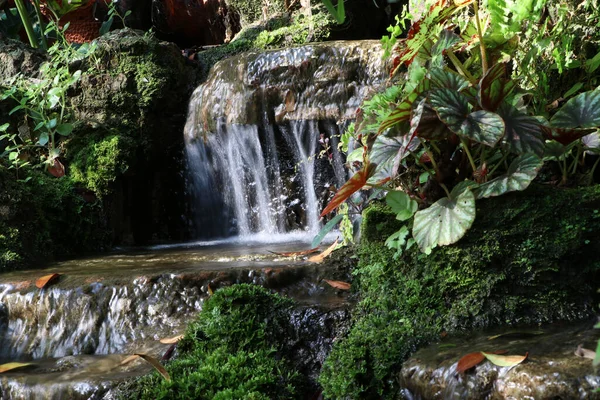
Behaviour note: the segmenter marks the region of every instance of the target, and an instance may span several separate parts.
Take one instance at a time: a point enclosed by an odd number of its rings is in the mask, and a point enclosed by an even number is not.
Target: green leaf
[[[592,128],[600,126],[600,89],[595,90],[582,93],[568,100],[556,113],[551,119],[551,126],[561,128]]]
[[[600,341],[599,339],[595,353],[595,357],[593,361],[593,366],[596,367],[599,365],[600,365]]]
[[[528,352],[524,356],[514,355],[510,356],[490,354],[483,352],[481,353],[491,362],[495,365],[502,367],[511,367],[517,365],[521,363],[528,357]]]
[[[419,139],[415,138],[411,141],[409,136],[406,135],[397,137],[387,137],[383,135],[379,135],[376,139],[369,155],[370,162],[376,165],[375,173],[369,181],[375,183],[392,176],[393,172],[392,170],[396,161],[396,157],[400,157],[400,161],[413,152],[419,147],[420,143]]]
[[[502,137],[504,135],[505,125],[503,119],[497,114],[489,111],[481,110],[469,114],[463,123],[459,132],[459,134],[479,143],[494,147]]]
[[[454,72],[446,70],[442,68],[433,68],[429,70],[429,75],[433,88],[446,88],[454,90],[459,92],[465,89],[469,86],[469,82],[465,78],[458,74]]]
[[[18,152],[10,152],[9,155],[9,160],[12,161],[16,160],[19,154]]]
[[[576,93],[583,87],[583,83],[582,82],[578,82],[572,86],[563,96],[563,98],[567,99],[568,98],[572,96],[572,95]]]
[[[443,140],[454,134],[441,120],[436,112],[429,103],[425,103],[420,119],[417,131],[417,136],[429,140]]]
[[[56,127],[56,131],[61,135],[63,136],[67,136],[70,135],[73,130],[73,125],[69,123],[63,123],[65,124],[61,124]]]
[[[534,153],[527,153],[516,158],[509,166],[507,173],[479,186],[475,191],[478,199],[498,196],[508,192],[525,190],[537,175],[543,164],[543,160]]]
[[[330,220],[319,232],[315,237],[312,242],[311,247],[314,248],[318,246],[322,241],[327,234],[342,220],[344,214],[339,213]]]
[[[411,199],[409,195],[404,192],[400,191],[389,191],[386,196],[386,203],[389,205],[393,212],[397,214],[396,219],[402,221],[408,220],[414,215],[418,208],[417,202]]]
[[[444,88],[434,90],[428,95],[432,108],[437,112],[439,117],[453,132],[458,134],[461,130],[463,124],[471,110],[471,106],[465,96],[451,89]]]
[[[600,132],[595,132],[585,136],[581,139],[583,146],[584,150],[589,154],[600,154]]]
[[[564,155],[570,151],[573,147],[574,142],[570,145],[566,146],[556,141],[552,140],[545,143],[547,144],[545,146],[544,160],[560,160]]]
[[[46,122],[46,128],[50,129],[54,129],[57,125],[57,119],[55,118],[52,119]]]
[[[485,110],[492,111],[496,111],[505,99],[512,91],[516,86],[515,82],[508,78],[506,64],[502,63],[498,63],[493,66],[480,81],[479,98],[481,107]]]
[[[406,240],[409,233],[407,226],[402,226],[400,229],[391,235],[386,239],[385,244],[388,248],[398,251],[402,250],[407,242]]]
[[[429,90],[431,86],[431,83],[429,79],[421,79],[419,84],[417,86],[409,95],[405,97],[399,105],[393,110],[390,113],[382,122],[377,133],[381,133],[387,129],[399,123],[410,120],[414,102],[416,101],[419,96]]]
[[[498,108],[498,113],[503,120],[505,125],[505,133],[502,141],[507,144],[511,152],[522,154],[532,152],[541,157],[544,152],[544,143],[542,131],[539,123],[536,119],[521,112],[514,106],[504,103]]]
[[[47,144],[49,141],[49,136],[48,132],[42,132],[38,140],[38,143],[43,146]]]
[[[10,125],[9,123],[4,123],[6,124],[0,125],[0,132],[4,132],[7,131],[7,130]]]
[[[459,36],[450,30],[446,29],[442,29],[440,33],[439,37],[437,41],[433,46],[431,50],[432,65],[440,65],[443,61],[442,56],[444,51],[452,47],[461,40],[460,36]]]
[[[448,245],[456,242],[461,239],[472,225],[475,219],[476,212],[475,201],[475,196],[471,190],[466,190],[455,199],[446,197],[439,200],[428,208],[417,212],[414,217],[413,232],[413,236],[422,251],[429,254],[433,248],[439,245]]]

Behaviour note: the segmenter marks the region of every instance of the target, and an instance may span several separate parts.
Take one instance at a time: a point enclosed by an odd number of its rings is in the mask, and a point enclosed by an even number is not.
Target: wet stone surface
[[[600,332],[593,328],[593,321],[588,323],[558,325],[538,328],[504,330],[469,338],[446,338],[440,343],[432,345],[417,352],[404,364],[399,379],[404,388],[401,399],[473,399],[566,399],[600,399],[600,394],[594,391],[600,387],[600,374],[592,365],[592,359],[579,357],[574,354],[579,345],[595,351]],[[497,367],[487,360],[462,374],[456,371],[458,359],[467,354],[478,351],[490,351],[506,350],[508,355],[529,355],[526,361],[513,367]],[[491,340],[488,338],[500,334],[504,335]]]

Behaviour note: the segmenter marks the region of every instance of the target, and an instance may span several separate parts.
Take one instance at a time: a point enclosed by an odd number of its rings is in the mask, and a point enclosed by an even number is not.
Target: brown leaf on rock
[[[489,353],[481,352],[489,361],[498,366],[503,367],[511,367],[519,364],[523,362],[528,356],[528,352],[524,356],[518,355],[512,355],[506,356]]]
[[[474,352],[465,355],[458,361],[457,368],[457,372],[462,373],[474,367],[482,362],[486,358],[483,352]],[[497,351],[490,352],[486,354],[503,354],[508,351],[502,350]]]
[[[270,253],[285,257],[294,257],[312,254],[318,252],[320,247],[316,247],[311,249],[293,252],[279,252],[269,251]]]
[[[327,257],[331,254],[338,244],[338,240],[336,240],[333,244],[324,251],[321,253],[311,257],[308,260],[309,262],[320,263]]]
[[[53,273],[53,274],[46,275],[36,280],[36,287],[40,288],[41,289],[45,288],[56,282],[60,276],[61,275],[57,273]]]
[[[153,366],[165,379],[165,380],[170,381],[171,379],[167,371],[161,363],[155,358],[146,354],[140,353],[136,353],[129,356],[124,359],[120,364],[122,366],[129,363],[137,358],[141,358]]]
[[[458,361],[457,368],[457,372],[462,373],[469,369],[474,367],[479,364],[485,359],[484,355],[480,352],[474,352],[465,355]]]
[[[325,282],[334,288],[344,290],[350,290],[351,286],[351,284],[346,282],[340,281],[330,280],[324,279]]]
[[[583,348],[581,344],[577,347],[577,348],[574,354],[577,356],[584,358],[592,359],[593,360],[596,356],[596,352],[592,350],[584,348]]]
[[[165,338],[158,340],[163,344],[173,344],[178,342],[185,336],[183,335],[179,335],[171,338]]]
[[[59,178],[65,175],[65,168],[63,164],[57,159],[53,159],[53,165],[48,167],[47,169],[50,174],[58,178]]]

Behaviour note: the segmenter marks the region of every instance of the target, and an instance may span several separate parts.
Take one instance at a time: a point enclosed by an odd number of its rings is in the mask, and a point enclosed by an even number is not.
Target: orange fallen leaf
[[[212,289],[210,285],[211,284],[207,285],[207,291],[210,297],[211,296],[215,293],[214,292],[213,289]]]
[[[325,282],[331,286],[337,289],[345,290],[349,290],[351,286],[352,285],[346,282],[330,280],[324,279]]]
[[[36,287],[42,289],[56,282],[56,281],[60,276],[61,275],[57,273],[53,273],[53,274],[46,275],[36,280]]]
[[[465,355],[458,361],[457,368],[457,372],[462,373],[474,367],[482,362],[486,358],[483,352],[474,352]],[[507,352],[504,350],[500,350],[498,351],[494,351],[486,354],[502,354]]]
[[[458,361],[457,368],[457,372],[462,373],[469,369],[474,367],[482,362],[486,357],[480,352],[474,352],[465,355]]]
[[[331,254],[338,244],[338,240],[336,240],[333,244],[320,254],[313,256],[308,259],[309,262],[320,263],[327,257]]]
[[[183,335],[179,335],[171,338],[165,338],[158,340],[163,344],[173,344],[178,342],[185,336]]]
[[[277,252],[269,251],[270,253],[286,257],[294,257],[311,254],[315,253],[319,251],[319,247],[317,247],[307,250],[292,252]]]
[[[167,371],[161,363],[155,358],[146,354],[140,353],[136,353],[129,356],[124,359],[120,364],[121,366],[126,364],[138,358],[142,358],[143,359],[154,367],[165,379],[165,380],[170,381],[171,379]]]
[[[524,356],[518,355],[510,355],[508,356],[498,355],[482,352],[482,353],[489,361],[498,366],[503,367],[509,367],[517,365],[523,362],[528,356],[528,352]]]
[[[33,365],[34,364],[29,363],[11,362],[0,365],[0,373],[2,373],[13,370],[15,369]]]

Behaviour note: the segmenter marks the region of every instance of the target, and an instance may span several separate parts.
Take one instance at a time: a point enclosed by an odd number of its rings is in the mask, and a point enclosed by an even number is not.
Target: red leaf
[[[60,276],[60,274],[56,273],[52,273],[54,274],[47,275],[37,279],[36,283],[36,287],[42,289],[50,285],[55,282]]]
[[[482,362],[486,357],[480,352],[474,352],[468,354],[464,356],[458,361],[457,368],[457,372],[462,373],[471,368],[472,368]]]
[[[457,372],[462,373],[474,367],[482,362],[486,358],[482,352],[474,352],[465,355],[458,361],[457,368]],[[503,354],[507,352],[506,350],[499,350],[497,351],[489,352],[486,354]]]
[[[321,218],[335,209],[340,205],[354,193],[364,187],[368,179],[375,171],[375,164],[365,164],[361,170],[359,171],[342,186],[336,193],[332,199],[320,215]]]
[[[57,159],[53,159],[54,164],[52,166],[48,166],[47,171],[51,174],[56,177],[59,178],[65,175],[65,168],[63,164]]]
[[[595,129],[569,128],[559,128],[544,126],[542,124],[541,128],[546,137],[551,140],[555,140],[565,146],[595,131]]]

